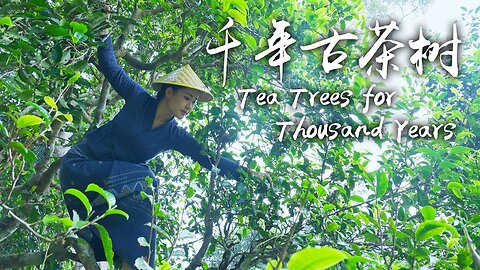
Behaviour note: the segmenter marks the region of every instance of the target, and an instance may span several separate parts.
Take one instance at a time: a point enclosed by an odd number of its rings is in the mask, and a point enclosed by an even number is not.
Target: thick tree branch
[[[182,43],[176,51],[164,54],[160,56],[156,59],[150,63],[145,63],[137,59],[128,52],[123,52],[120,54],[125,60],[129,65],[137,69],[144,70],[154,70],[160,65],[167,62],[171,61],[180,62],[185,57],[189,55],[188,50],[195,40],[190,37],[186,41]],[[207,33],[202,29],[197,30],[197,36],[202,36]],[[194,50],[199,50],[198,47]]]
[[[170,61],[179,61],[181,60],[183,56],[179,50],[176,51],[171,53],[167,53],[161,56],[152,62],[150,63],[145,63],[137,59],[127,52],[125,54],[123,57],[128,64],[133,67],[137,69],[144,70],[153,70],[162,63],[164,63]]]
[[[189,265],[185,270],[193,270],[202,265],[202,260],[210,244],[213,237],[213,221],[211,215],[213,208],[213,204],[215,193],[215,180],[217,176],[216,172],[212,172],[210,176],[209,188],[209,192],[208,203],[206,208],[206,212],[204,220],[205,226],[204,240],[200,249],[194,257]],[[221,144],[217,144],[216,156],[220,158],[220,153],[222,148]],[[215,163],[215,167],[218,168],[218,166],[220,159],[218,158]],[[222,142],[222,139],[218,140]],[[225,134],[221,135],[224,136]]]
[[[108,94],[109,85],[107,80],[105,78],[102,84],[102,87],[100,95],[95,112],[93,121],[90,127],[90,129],[95,128],[98,126],[101,120],[106,107],[106,105]]]
[[[93,250],[88,243],[84,240],[79,238],[77,239],[69,238],[68,241],[70,245],[74,248],[77,254],[79,260],[85,268],[87,270],[100,270],[100,269],[96,261]]]
[[[201,247],[197,254],[194,257],[189,265],[185,270],[193,270],[202,265],[202,260],[210,244],[213,237],[213,221],[211,217],[214,193],[213,190],[209,194],[208,203],[204,220],[205,228],[204,239]],[[213,189],[215,182],[215,175],[216,174],[212,173],[210,179],[210,189]]]
[[[161,13],[165,11],[166,10],[162,7],[156,8],[149,10],[141,10],[137,7],[135,7],[131,17],[132,20],[136,21],[143,17],[149,16],[153,16]],[[122,48],[127,36],[133,28],[131,24],[128,24],[127,26],[122,33],[115,44],[115,48]],[[172,8],[176,9],[182,7],[178,4],[172,4]]]
[[[52,123],[52,129],[49,135],[48,136],[48,144],[43,156],[40,160],[42,162],[38,162],[35,167],[35,176],[40,176],[46,171],[49,166],[48,163],[54,152],[56,142],[60,132],[64,124],[64,122],[58,120],[53,122]],[[34,176],[34,181],[36,180]]]
[[[58,171],[61,165],[62,159],[61,157],[50,164],[50,167],[42,174],[37,178],[35,179],[38,181],[28,183],[25,187],[27,190],[31,190],[32,184],[36,185],[35,191],[36,192],[32,193],[28,196],[27,197],[27,201],[30,201],[31,199],[40,195],[49,187],[53,178]]]
[[[0,269],[16,268],[14,269],[30,266],[41,265],[44,261],[46,256],[48,256],[47,261],[52,260],[63,261],[71,259],[76,261],[76,255],[69,252],[64,244],[55,243],[51,245],[48,252],[44,251],[11,255],[4,255],[0,256]]]
[[[47,251],[41,251],[28,253],[9,255],[4,255],[0,256],[0,269],[19,268],[41,265],[45,262],[54,261],[62,261],[71,260],[80,261],[87,270],[100,270],[93,254],[93,251],[85,240],[78,238],[68,238],[64,241],[58,242],[51,244]],[[76,254],[67,251],[69,246],[74,247]]]

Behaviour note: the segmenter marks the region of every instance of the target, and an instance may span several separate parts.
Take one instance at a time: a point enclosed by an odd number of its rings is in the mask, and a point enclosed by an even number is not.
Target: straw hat
[[[158,80],[152,83],[152,87],[157,91],[161,90],[161,85],[164,84],[176,85],[181,86],[199,91],[199,101],[212,101],[213,97],[210,91],[204,84],[191,67],[188,64],[178,69],[173,71],[166,75],[162,77]]]

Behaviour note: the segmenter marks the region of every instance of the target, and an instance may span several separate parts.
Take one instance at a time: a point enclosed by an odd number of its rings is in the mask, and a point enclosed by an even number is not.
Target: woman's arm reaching
[[[202,147],[185,129],[180,127],[179,130],[180,130],[177,142],[173,149],[178,151],[183,154],[189,156],[194,160],[204,167],[210,170],[212,169],[214,160],[207,154],[202,153]],[[246,167],[240,165],[236,162],[224,157],[220,157],[218,167],[220,175],[238,180],[243,180],[247,176],[252,176],[262,181],[268,180],[271,188],[273,188],[273,184],[272,179],[269,173],[254,171]]]
[[[184,155],[190,156],[193,160],[197,161],[200,165],[210,170],[211,170],[214,164],[215,164],[213,158],[208,155],[206,151],[202,151],[202,146],[183,128],[179,127],[179,132],[177,142],[174,146],[173,149],[180,152]],[[245,174],[249,175],[251,174],[249,169],[245,167],[241,166],[236,162],[224,157],[220,157],[218,165],[218,169],[220,169],[219,174],[223,176],[238,180],[241,180],[245,178]]]
[[[139,95],[143,95],[147,93],[144,88],[139,84],[129,77],[126,73],[118,64],[114,53],[112,41],[111,36],[107,36],[103,35],[106,39],[105,40],[105,46],[99,46],[98,48],[97,55],[99,64],[99,68],[114,89],[127,102],[133,99]],[[109,32],[101,32],[104,34]]]

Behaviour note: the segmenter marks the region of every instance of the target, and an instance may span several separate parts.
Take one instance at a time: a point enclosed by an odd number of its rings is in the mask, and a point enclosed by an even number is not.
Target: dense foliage
[[[358,67],[358,58],[367,52],[376,39],[365,20],[362,1],[332,0],[301,1],[187,0],[179,2],[159,0],[116,1],[109,4],[84,0],[46,0],[2,1],[0,7],[0,229],[0,268],[44,266],[48,268],[73,268],[73,260],[80,260],[88,267],[88,247],[71,237],[76,230],[96,222],[69,219],[59,187],[58,170],[65,149],[80,141],[88,131],[101,125],[115,114],[123,103],[96,68],[96,36],[100,30],[110,27],[120,63],[133,79],[148,87],[156,77],[188,63],[212,89],[215,99],[210,104],[200,104],[182,124],[215,155],[223,152],[253,170],[270,172],[273,184],[251,177],[239,182],[219,177],[175,152],[164,153],[148,163],[160,180],[159,199],[153,210],[157,218],[157,266],[178,269],[202,267],[208,269],[306,269],[306,263],[313,267],[388,269],[418,269],[423,266],[439,269],[480,269],[480,259],[474,248],[480,247],[480,93],[479,8],[465,12],[463,19],[467,23],[458,78],[453,77],[437,65],[426,64],[424,74],[419,76],[413,65],[403,70],[404,85],[392,107],[381,107],[367,115],[362,113],[362,93],[374,83],[381,86],[382,80]],[[399,143],[389,131],[383,139],[292,139],[291,133],[279,142],[279,122],[308,117],[310,123],[339,123],[347,125],[375,125],[383,115],[391,124],[393,113],[411,121],[420,119],[432,124],[452,122],[458,126],[452,139],[404,139]],[[279,67],[269,67],[267,56],[257,62],[253,57],[268,48],[268,40],[274,32],[272,19],[291,23],[285,30],[297,41],[286,50],[292,59],[284,64],[282,81]],[[333,35],[332,29],[355,34],[360,40],[341,41],[336,47],[348,55],[340,69],[327,73],[321,68],[323,48],[305,52],[299,48]],[[311,105],[303,98],[295,111],[289,106],[295,97],[288,90],[300,88],[326,92],[353,91],[348,107]],[[221,32],[230,17],[235,20],[228,32],[242,43],[229,51],[227,79],[223,87],[223,53],[211,55],[206,52],[207,42],[213,48],[225,44],[225,32]],[[258,106],[253,93],[241,111],[239,88],[278,95],[278,104]],[[123,214],[114,207],[114,199],[110,198],[112,214]],[[91,190],[108,197],[102,189],[91,185]],[[368,151],[377,147],[382,151]]]

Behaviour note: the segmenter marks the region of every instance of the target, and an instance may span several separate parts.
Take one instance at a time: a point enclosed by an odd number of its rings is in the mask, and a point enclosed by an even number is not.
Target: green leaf
[[[22,143],[17,141],[14,141],[10,143],[9,147],[16,150],[19,153],[32,165],[36,159],[36,156],[34,152],[29,149],[26,148]]]
[[[104,250],[105,257],[107,260],[110,269],[113,269],[113,259],[114,255],[112,242],[107,230],[103,226],[99,224],[95,224],[95,226],[98,230],[99,231]]]
[[[84,24],[75,22],[71,22],[70,25],[71,28],[72,26],[73,32],[80,32],[80,33],[84,34],[88,31],[88,27]]]
[[[53,63],[59,63],[61,61],[63,54],[63,49],[59,43],[56,43],[53,47],[51,51],[53,61],[55,62]]]
[[[389,183],[385,172],[377,171],[376,178],[377,179],[376,186],[376,196],[377,198],[381,198],[386,192],[388,188]]]
[[[23,128],[29,126],[33,126],[41,124],[45,122],[39,117],[34,115],[24,115],[20,117],[19,117],[16,122],[17,128]]]
[[[58,108],[54,100],[54,99],[49,96],[45,96],[44,99],[44,100],[46,103],[48,105],[56,111],[58,111]]]
[[[45,225],[57,222],[61,222],[66,228],[72,227],[73,225],[73,221],[69,218],[60,218],[56,216],[52,215],[47,215],[42,220]]]
[[[253,36],[246,34],[245,36],[245,40],[247,44],[251,49],[255,49],[257,48],[257,44],[255,38]]]
[[[455,146],[450,149],[450,154],[456,154],[460,153],[461,154],[465,154],[470,153],[473,149],[468,147],[462,146]]]
[[[441,166],[439,167],[445,170],[455,168],[458,166],[456,164],[451,162],[447,160],[445,160],[441,162],[439,166]]]
[[[462,189],[463,191],[464,187],[461,183],[455,182],[449,182],[447,186],[447,188],[451,190],[457,198],[463,199],[464,198],[462,194]]]
[[[87,39],[87,37],[83,34],[80,32],[75,32],[72,36],[71,34],[72,40],[74,43],[78,43],[79,41],[83,41]]]
[[[460,267],[460,269],[464,269],[468,267],[473,264],[473,260],[469,251],[468,248],[464,248],[459,251],[457,257],[457,262]]]
[[[77,197],[83,204],[87,212],[87,214],[90,214],[92,209],[91,205],[87,197],[80,191],[76,189],[70,188],[63,193],[66,195],[68,194]]]
[[[70,85],[76,82],[80,77],[81,73],[78,71],[67,81],[67,85]]]
[[[146,176],[145,178],[145,182],[147,182],[147,187],[150,187],[148,188],[153,189],[153,184],[152,186],[153,182],[153,178],[149,176]]]
[[[73,122],[73,116],[70,114],[65,114],[61,113],[62,116],[66,118],[65,119],[69,122]]]
[[[347,267],[349,270],[353,270],[360,269],[357,267],[359,263],[370,263],[379,266],[381,265],[376,261],[360,256],[353,256],[349,258],[348,259],[347,263]],[[364,269],[369,269],[366,267],[364,267]]]
[[[247,25],[246,15],[238,11],[233,9],[229,9],[227,12],[229,15],[243,26],[246,27]]]
[[[50,115],[44,108],[37,104],[32,102],[27,102],[27,104],[33,107],[42,115],[43,119],[45,122],[46,126],[49,126],[51,121],[51,117]]]
[[[153,196],[148,194],[143,191],[142,190],[140,194],[142,198],[143,199],[144,199],[148,198],[151,204],[154,204],[154,200]]]
[[[66,217],[64,218],[60,218],[60,222],[62,222],[65,228],[69,228],[73,226],[73,222],[70,218]]]
[[[319,197],[326,196],[327,194],[327,193],[325,189],[322,185],[317,185],[316,191],[318,196]]]
[[[7,129],[4,125],[2,121],[0,119],[0,134],[1,134],[5,137],[9,137],[9,133]]]
[[[336,207],[332,204],[326,204],[323,206],[323,210],[327,212],[332,210]]]
[[[265,6],[265,0],[259,0],[258,2],[260,10],[261,8],[262,10]]]
[[[169,264],[164,260],[162,260],[160,267],[160,269],[158,270],[170,270],[171,268]],[[208,266],[207,267],[208,269]]]
[[[333,222],[329,222],[326,227],[327,231],[332,232],[338,230],[340,227],[341,226],[337,224],[339,223]]]
[[[288,270],[319,270],[326,269],[335,265],[348,258],[344,253],[336,249],[328,247],[322,247],[320,248],[306,248],[299,251],[293,254],[290,259],[288,263]]]
[[[6,16],[1,18],[0,19],[0,25],[4,25],[11,26],[13,25],[10,17]]]
[[[120,215],[124,216],[127,220],[129,219],[129,215],[124,211],[119,209],[109,209],[105,212],[105,216],[111,215],[114,214]]]
[[[440,158],[440,155],[436,152],[438,151],[435,151],[427,147],[420,147],[415,150],[420,153],[421,153],[435,157]]]
[[[271,260],[267,263],[266,270],[269,270],[282,269],[283,264],[282,263],[281,261],[280,263],[276,260]]]
[[[423,241],[421,240],[426,240],[432,237],[440,234],[446,229],[448,224],[433,220],[429,220],[420,224],[417,229],[415,233],[416,240]]]
[[[350,195],[350,200],[357,202],[362,203],[366,200],[362,199],[364,198],[358,195],[352,195],[351,197]]]
[[[167,232],[166,232],[161,228],[157,225],[153,224],[153,226],[150,222],[143,225],[153,228],[160,236],[165,237],[165,238],[169,236]]]
[[[193,197],[193,196],[195,193],[195,189],[193,189],[193,188],[189,186],[187,189],[186,194],[187,198],[189,198]]]
[[[355,252],[356,255],[360,255],[361,253],[360,249],[358,245],[354,243],[350,243],[350,245]]]
[[[424,206],[420,211],[422,215],[423,216],[425,221],[430,220],[434,220],[436,215],[435,213],[435,209],[431,206]]]
[[[43,219],[43,221],[42,219],[43,224],[47,225],[48,224],[53,223],[59,220],[60,218],[56,216],[52,215],[46,215]]]
[[[44,29],[45,33],[53,37],[68,37],[69,35],[66,29],[60,26],[56,25],[47,25]]]
[[[116,200],[114,195],[111,193],[105,190],[96,184],[92,183],[88,185],[85,191],[86,192],[95,192],[102,196],[107,202],[110,210],[116,203]]]
[[[245,0],[231,0],[231,4],[235,6],[237,10],[238,10],[242,13],[246,15],[249,8]]]
[[[448,249],[449,249],[456,245],[457,243],[458,245],[459,239],[460,238],[454,238],[450,239],[447,243],[447,245],[446,245]]]
[[[223,6],[222,11],[225,12],[230,9],[231,0],[223,0]]]

